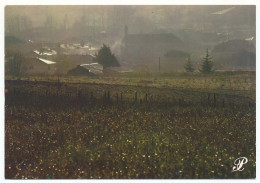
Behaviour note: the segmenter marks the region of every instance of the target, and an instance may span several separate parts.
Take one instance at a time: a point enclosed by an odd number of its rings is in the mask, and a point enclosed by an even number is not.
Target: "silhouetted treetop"
[[[115,55],[111,52],[110,47],[106,46],[108,45],[103,44],[103,46],[101,48],[95,56],[96,56],[94,60],[98,62],[99,64],[103,65],[104,68],[111,67],[117,67],[121,65],[119,64],[117,59]]]

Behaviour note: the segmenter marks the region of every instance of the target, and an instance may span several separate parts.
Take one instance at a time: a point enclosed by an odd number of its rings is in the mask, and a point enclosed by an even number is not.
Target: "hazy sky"
[[[80,21],[84,16],[84,21],[86,21],[88,25],[103,26],[105,30],[111,27],[118,28],[128,24],[129,28],[129,32],[147,32],[159,29],[165,30],[178,29],[194,29],[198,30],[203,29],[208,29],[212,30],[216,29],[239,28],[255,29],[255,6],[217,6],[211,5],[209,6],[7,6],[5,9],[5,18],[7,20],[13,17],[22,16],[26,17],[30,20],[33,27],[43,27],[46,21],[48,16],[52,16],[52,19],[57,27],[61,27],[66,19],[68,26],[73,26],[75,22]]]

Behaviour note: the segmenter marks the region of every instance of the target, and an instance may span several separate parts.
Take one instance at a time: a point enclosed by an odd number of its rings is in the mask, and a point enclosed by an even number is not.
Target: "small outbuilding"
[[[87,69],[79,65],[77,67],[70,70],[69,70],[67,74],[71,76],[94,76],[96,75],[92,73]]]

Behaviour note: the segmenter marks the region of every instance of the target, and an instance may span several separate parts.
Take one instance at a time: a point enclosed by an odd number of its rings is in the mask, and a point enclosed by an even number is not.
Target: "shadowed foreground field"
[[[194,103],[171,102],[167,103],[156,101],[152,103],[128,102],[112,102],[102,99],[84,100],[79,96],[60,96],[44,95],[35,96],[27,93],[18,94],[10,93],[6,94],[5,127],[5,177],[9,179],[31,178],[50,178],[55,179],[64,178],[254,178],[256,174],[256,159],[255,146],[256,136],[255,128],[256,122],[254,106],[248,106],[248,103],[236,105],[212,105],[198,102]],[[234,160],[240,157],[247,157],[249,161],[244,166],[245,170],[241,172],[232,172]]]

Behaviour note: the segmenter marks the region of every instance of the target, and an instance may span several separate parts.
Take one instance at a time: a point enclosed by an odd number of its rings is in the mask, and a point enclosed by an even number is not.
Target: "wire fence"
[[[60,100],[73,102],[79,105],[99,103],[110,105],[115,104],[120,104],[120,105],[128,103],[133,104],[148,105],[157,104],[169,106],[172,105],[189,106],[199,105],[217,107],[227,107],[242,106],[251,108],[255,108],[255,101],[248,97],[243,96],[219,93],[215,93],[203,91],[196,91],[181,89],[160,88],[140,86],[115,85],[81,84],[72,84],[57,82],[52,82],[12,81],[6,81],[5,86],[6,102],[18,102],[26,98],[30,104],[35,103],[39,98],[47,100],[50,99],[54,102]]]

